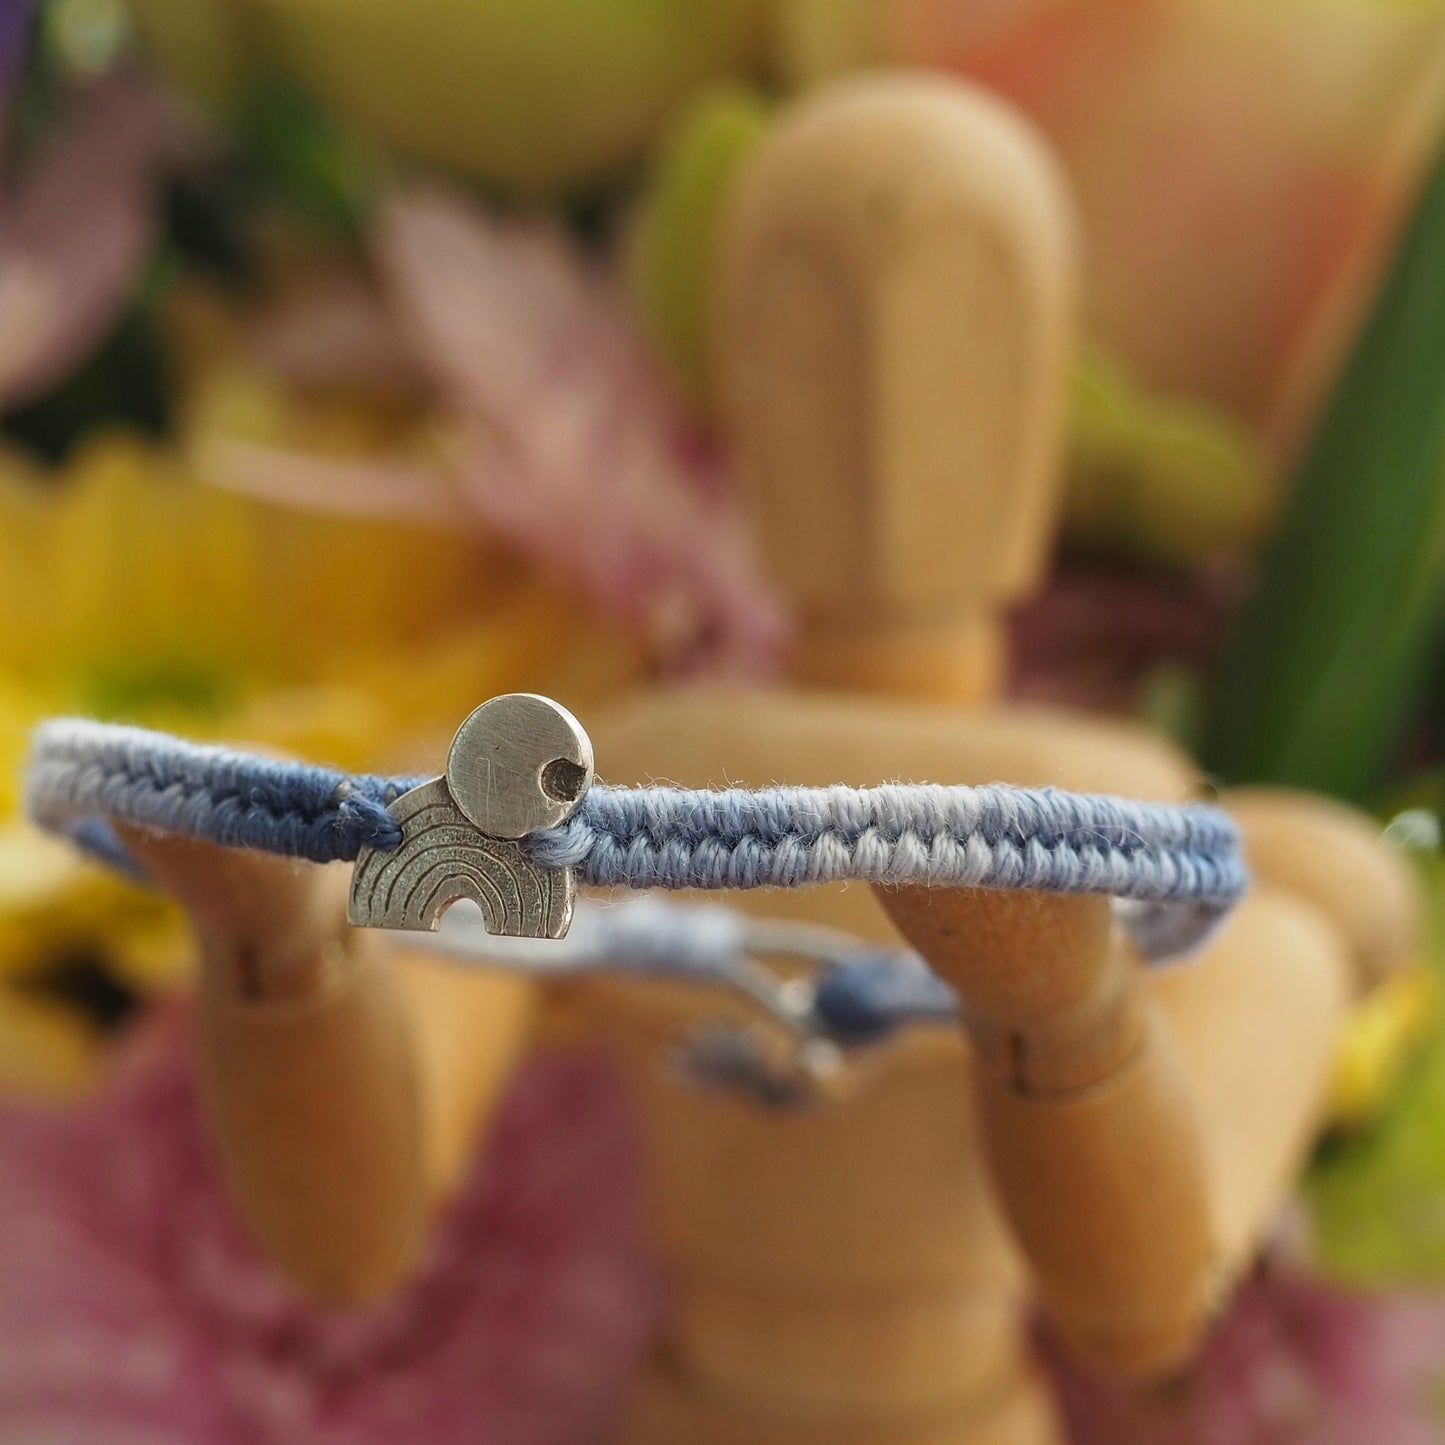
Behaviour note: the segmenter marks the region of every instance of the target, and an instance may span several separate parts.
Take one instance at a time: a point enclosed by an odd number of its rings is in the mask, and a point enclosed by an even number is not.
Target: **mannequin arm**
[[[225,1173],[242,1213],[263,1245],[300,1288],[325,1301],[349,1303],[380,1297],[398,1282],[412,1263],[433,1209],[455,1181],[527,1035],[532,1009],[531,987],[517,980],[448,975],[426,961],[403,962],[382,936],[345,925],[345,873],[132,829],[125,836],[135,858],[189,911],[199,943],[198,1034],[207,1111]]]

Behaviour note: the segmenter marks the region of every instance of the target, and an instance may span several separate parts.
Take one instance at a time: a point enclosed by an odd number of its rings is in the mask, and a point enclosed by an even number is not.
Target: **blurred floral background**
[[[420,0],[0,0],[0,1403],[0,1439],[90,1441],[566,1440],[611,1397],[644,1341],[655,1303],[627,1204],[627,1125],[575,1062],[533,1065],[408,1298],[359,1323],[306,1314],[239,1235],[205,1155],[185,1047],[187,935],[170,906],[37,835],[19,816],[19,781],[29,728],[48,714],[83,711],[380,771],[422,767],[479,698],[526,684],[584,706],[650,676],[774,673],[788,653],[789,615],[754,560],[708,378],[706,285],[714,233],[732,180],[785,98],[851,69],[887,64],[952,71],[994,90],[1035,121],[1060,158],[1084,222],[1085,340],[1073,372],[1064,537],[1049,585],[1014,615],[1012,695],[1140,716],[1176,734],[1220,777],[1315,786],[1377,810],[1445,906],[1445,665],[1445,182],[1433,170],[1445,120],[1445,6],[1415,0]],[[1274,1249],[1188,1380],[1140,1400],[1056,1369],[1079,1441],[1427,1441],[1445,1428],[1445,1042],[1434,1001],[1445,937],[1430,957],[1362,1002],[1341,1059],[1332,1132]],[[568,1157],[536,1159],[537,1122],[585,1107],[598,1116]],[[514,1302],[485,1281],[525,1277],[540,1303],[531,1334],[495,1328]],[[98,1142],[120,1136],[134,1167],[119,1174]],[[591,1190],[585,1220],[561,1201]]]

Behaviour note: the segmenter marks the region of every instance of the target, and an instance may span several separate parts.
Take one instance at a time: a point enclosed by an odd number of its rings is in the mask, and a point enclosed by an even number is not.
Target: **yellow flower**
[[[1432,972],[1421,964],[1388,977],[1355,1006],[1337,1052],[1327,1114],[1330,1123],[1341,1130],[1363,1127],[1378,1118],[1388,1104],[1406,1066],[1428,1036],[1439,1012],[1439,987]]]
[[[11,991],[0,1008],[0,1092],[25,1098],[61,1100],[80,1094],[95,1076],[99,1040],[96,1030],[73,1011],[57,1003]]]
[[[482,544],[465,526],[445,530],[416,521],[314,513],[205,485],[184,449],[155,447],[113,434],[96,438],[58,475],[44,474],[11,456],[0,455],[0,683],[0,1059],[0,1087],[65,1091],[83,1083],[94,1049],[95,1031],[59,1002],[67,972],[80,967],[142,993],[178,979],[188,952],[180,922],[165,904],[40,836],[18,818],[18,782],[30,729],[46,714],[77,712],[167,728],[195,737],[243,741],[359,770],[405,770],[432,765],[459,719],[488,694],[513,689],[547,690],[581,704],[633,674],[632,648],[582,618],[582,608]],[[292,441],[307,422],[263,385],[233,373],[224,386],[233,423],[248,408],[250,436]],[[332,444],[370,445],[364,419],[337,432],[331,415]],[[191,457],[205,456],[203,428]]]
[[[102,1037],[97,1020],[67,1002],[66,991],[111,980],[118,994],[147,992],[177,980],[189,953],[180,917],[163,900],[81,859],[72,849],[14,819],[0,826],[0,1092],[69,1096],[90,1082]]]

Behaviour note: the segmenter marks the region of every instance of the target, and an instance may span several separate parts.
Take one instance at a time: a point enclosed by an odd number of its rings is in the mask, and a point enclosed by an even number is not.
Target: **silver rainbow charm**
[[[348,907],[348,920],[356,926],[435,931],[445,910],[463,897],[478,904],[488,933],[511,937],[562,938],[571,922],[576,882],[571,869],[545,869],[527,858],[518,841],[531,832],[563,823],[580,805],[592,781],[593,757],[590,741],[578,721],[555,701],[533,694],[507,694],[484,703],[465,720],[451,744],[445,774],[404,793],[388,809],[402,828],[402,843],[393,850],[363,849],[355,862]]]

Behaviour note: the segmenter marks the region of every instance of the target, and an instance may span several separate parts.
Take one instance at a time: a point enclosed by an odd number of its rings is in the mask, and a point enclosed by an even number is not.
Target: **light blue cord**
[[[795,886],[850,880],[1108,894],[1129,902],[1123,913],[1141,947],[1152,957],[1176,953],[1196,944],[1239,898],[1248,883],[1235,827],[1224,811],[1205,805],[1172,806],[1046,789],[923,785],[700,791],[666,788],[622,788],[598,784],[563,826],[532,834],[523,844],[544,867],[575,867],[582,882],[601,887],[734,889]],[[97,827],[98,818],[322,862],[354,860],[363,847],[395,849],[402,834],[386,805],[422,779],[347,775],[330,768],[269,760],[139,729],[70,719],[47,722],[35,734],[27,784],[27,809],[36,821],[112,858],[125,856],[118,839]]]
[[[540,980],[611,971],[639,981],[653,979],[721,987],[744,997],[794,1041],[793,1065],[782,1064],[747,1025],[717,1021],[694,1032],[674,1056],[685,1072],[700,1081],[739,1089],[766,1104],[801,1102],[816,1095],[814,1044],[826,1042],[838,1064],[852,1051],[879,1044],[904,1028],[922,1025],[958,1027],[965,1015],[958,995],[910,948],[870,945],[837,930],[786,920],[759,920],[728,906],[645,896],[624,901],[581,901],[564,940],[494,937],[451,911],[442,918],[439,932],[415,935],[411,944],[474,967],[515,971]],[[786,960],[791,966],[784,976],[763,961]]]
[[[732,907],[643,896],[630,901],[579,902],[568,935],[562,940],[495,937],[448,912],[437,934],[416,935],[412,945],[476,967],[514,970],[540,980],[600,972],[620,972],[636,979],[652,978],[719,985],[758,996],[748,981],[757,977],[762,959],[775,957],[809,965],[814,977],[801,993],[801,1008],[786,1009],[775,999],[767,1002],[775,1017],[789,1011],[815,1035],[846,1045],[871,1044],[907,1024],[958,1024],[961,1004],[954,990],[930,970],[919,954],[902,946],[879,947],[831,929],[777,920],[761,922]],[[779,977],[766,973],[781,994]],[[792,973],[794,985],[806,976]]]

